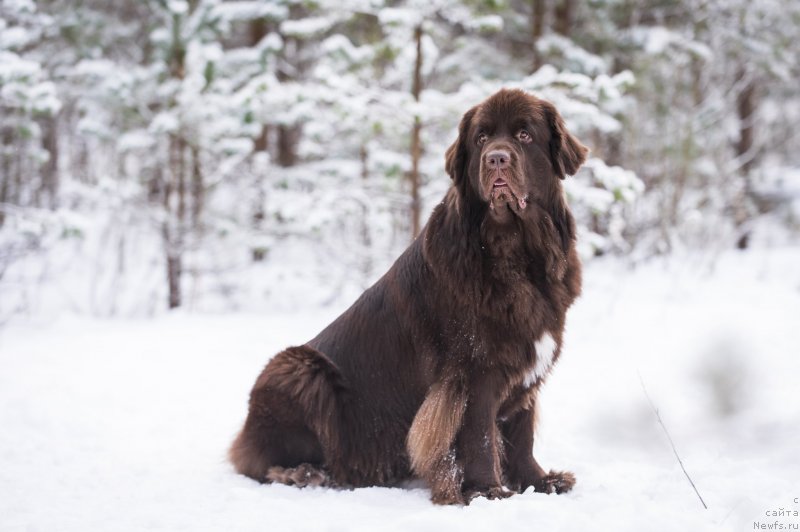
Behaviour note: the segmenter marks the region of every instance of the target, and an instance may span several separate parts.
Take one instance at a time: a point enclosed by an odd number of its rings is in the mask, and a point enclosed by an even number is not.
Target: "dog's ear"
[[[549,149],[552,166],[557,176],[562,179],[569,175],[574,175],[585,161],[589,150],[572,135],[568,131],[560,114],[550,102],[543,102],[548,124],[550,128],[551,137]]]
[[[459,127],[458,137],[445,152],[445,170],[458,186],[466,176],[466,168],[469,158],[469,146],[470,140],[468,137],[472,119],[476,113],[477,107],[473,107],[463,115]]]

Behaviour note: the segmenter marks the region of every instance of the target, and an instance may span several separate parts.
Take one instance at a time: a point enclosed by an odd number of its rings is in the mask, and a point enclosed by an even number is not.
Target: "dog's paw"
[[[465,500],[461,493],[455,492],[446,491],[440,492],[432,493],[431,500],[434,504],[441,505],[465,505],[469,502]]]
[[[548,494],[553,493],[560,494],[568,492],[575,486],[576,479],[573,473],[566,471],[559,472],[551,470],[550,472],[540,479],[534,485],[535,491]]]
[[[325,471],[312,465],[307,463],[303,463],[293,468],[285,468],[278,466],[274,466],[269,469],[266,476],[268,482],[273,482],[300,487],[313,486],[332,486],[333,483]]]
[[[501,486],[492,487],[477,489],[468,489],[464,494],[464,498],[465,504],[469,504],[474,499],[478,497],[484,497],[489,500],[504,499],[516,494],[516,492],[508,490]]]

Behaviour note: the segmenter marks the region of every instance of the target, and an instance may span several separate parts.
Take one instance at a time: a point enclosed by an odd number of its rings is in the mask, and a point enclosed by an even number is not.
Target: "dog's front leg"
[[[548,473],[538,464],[532,453],[534,440],[535,418],[535,402],[531,401],[529,405],[519,410],[502,422],[501,430],[505,443],[505,475],[507,484],[510,488],[521,492],[533,485],[536,492],[553,493],[564,493],[570,491],[575,483],[575,476],[569,471],[552,471]]]
[[[498,387],[490,374],[481,377],[470,383],[467,404],[461,428],[457,440],[457,456],[463,461],[464,471],[463,491],[467,502],[477,496],[484,496],[491,499],[508,497],[514,493],[504,489],[501,482],[502,475],[498,431],[496,421],[499,405]]]

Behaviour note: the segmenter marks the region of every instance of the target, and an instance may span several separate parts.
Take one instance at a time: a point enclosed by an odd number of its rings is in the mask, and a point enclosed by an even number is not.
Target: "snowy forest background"
[[[800,102],[799,3],[789,0],[431,0],[273,0],[269,1],[165,0],[114,2],[95,0],[3,0],[0,9],[0,324],[17,314],[68,311],[98,315],[150,315],[176,306],[192,310],[277,309],[350,300],[378,277],[415,235],[449,184],[442,161],[463,112],[501,86],[521,87],[556,103],[571,129],[593,152],[580,174],[564,182],[579,225],[583,259],[612,254],[637,264],[654,256],[696,250],[713,255],[723,250],[796,241],[800,223]]]

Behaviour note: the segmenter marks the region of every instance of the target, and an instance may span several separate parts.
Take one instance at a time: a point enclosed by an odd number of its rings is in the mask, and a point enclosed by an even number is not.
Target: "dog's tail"
[[[465,384],[458,380],[446,380],[432,386],[413,420],[407,439],[407,449],[413,471],[430,484],[434,502],[461,502],[461,485],[463,478],[463,468],[456,458],[452,446],[462,423],[467,401],[467,393]]]
[[[344,380],[335,364],[319,351],[305,345],[286,349],[275,356],[267,365],[257,380],[251,393],[248,415],[243,428],[230,448],[229,458],[238,472],[261,482],[278,482],[297,486],[314,485],[335,485],[323,466],[326,457],[335,452],[339,445],[340,400],[337,396],[345,389]]]

